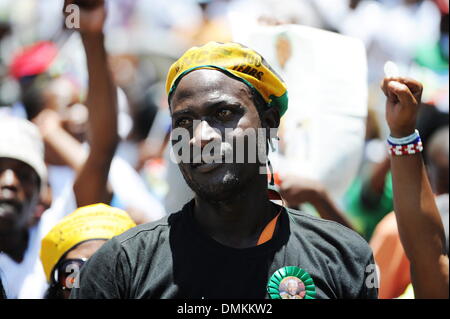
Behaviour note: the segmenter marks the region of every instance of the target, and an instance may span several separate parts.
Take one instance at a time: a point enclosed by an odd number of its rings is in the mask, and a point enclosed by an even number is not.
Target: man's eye
[[[176,121],[176,126],[179,127],[188,127],[192,125],[192,120],[188,118],[182,118]]]
[[[218,111],[218,114],[217,112],[219,118],[223,119],[227,119],[234,113],[231,110],[227,109],[222,109]]]
[[[30,170],[19,170],[17,174],[18,174],[18,176],[21,180],[29,182],[34,181],[35,177],[35,173]]]

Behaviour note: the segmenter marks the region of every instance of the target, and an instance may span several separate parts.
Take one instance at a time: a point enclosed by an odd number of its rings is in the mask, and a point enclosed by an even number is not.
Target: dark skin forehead
[[[2,174],[7,170],[13,171],[21,186],[19,190],[24,192],[24,194],[28,199],[34,196],[34,194],[39,192],[40,184],[38,175],[31,166],[21,161],[15,159],[9,158],[0,158],[0,174]],[[8,186],[2,184],[1,186]]]
[[[253,100],[253,96],[249,87],[242,82],[232,78],[217,70],[205,69],[200,69],[189,73],[182,78],[179,83],[177,88],[173,94],[171,100],[171,108],[172,116],[176,117],[178,115],[185,112],[189,112],[190,114],[200,116],[208,112],[209,109],[219,105],[241,105],[247,108],[247,112],[257,113]]]

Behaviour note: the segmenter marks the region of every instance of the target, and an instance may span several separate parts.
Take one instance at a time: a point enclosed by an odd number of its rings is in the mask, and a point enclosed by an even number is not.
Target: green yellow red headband
[[[249,48],[243,46],[237,43],[226,43],[210,42],[205,45],[200,47],[194,47],[185,52],[183,56],[170,67],[166,82],[166,91],[169,97],[173,93],[182,77],[192,71],[199,69],[217,69],[236,79],[241,81],[259,93],[265,101],[269,107],[278,107],[281,116],[285,113],[288,107],[288,98],[286,86],[282,80],[270,67],[261,55]]]

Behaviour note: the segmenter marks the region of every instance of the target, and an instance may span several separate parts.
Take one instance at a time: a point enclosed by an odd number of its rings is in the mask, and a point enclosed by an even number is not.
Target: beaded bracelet
[[[400,156],[405,155],[412,155],[423,151],[423,147],[421,139],[417,129],[414,133],[406,137],[400,138],[396,138],[389,135],[387,139],[389,146],[389,151],[388,149],[390,155]]]

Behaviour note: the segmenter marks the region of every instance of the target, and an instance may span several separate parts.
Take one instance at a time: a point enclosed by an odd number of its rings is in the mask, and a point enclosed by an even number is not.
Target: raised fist
[[[407,136],[415,132],[416,125],[416,121],[423,88],[422,84],[410,78],[398,77],[386,77],[381,84],[381,88],[386,96],[387,97],[386,108],[386,120],[391,132],[391,136],[399,138]]]
[[[73,14],[72,9],[75,4],[79,9],[79,28],[76,29],[83,34],[98,34],[102,33],[104,25],[106,19],[106,15],[105,0],[65,0],[63,11],[65,16],[67,17],[71,14]]]

